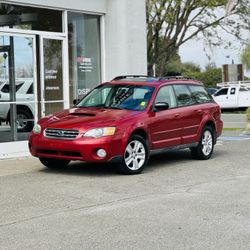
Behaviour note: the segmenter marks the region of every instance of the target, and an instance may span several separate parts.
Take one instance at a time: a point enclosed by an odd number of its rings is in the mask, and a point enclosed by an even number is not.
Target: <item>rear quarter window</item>
[[[193,104],[195,103],[192,98],[189,90],[187,85],[177,84],[179,85],[175,84],[177,85],[173,85],[174,90],[176,95],[177,103],[179,107],[192,105]]]
[[[190,85],[189,88],[191,92],[191,96],[195,103],[205,103],[213,101],[212,97],[210,96],[203,86],[195,85]]]

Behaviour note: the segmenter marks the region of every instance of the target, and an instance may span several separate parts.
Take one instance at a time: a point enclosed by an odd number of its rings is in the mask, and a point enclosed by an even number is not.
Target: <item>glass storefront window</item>
[[[44,111],[43,115],[47,115],[55,112],[63,110],[63,79],[62,56],[62,40],[47,39],[43,39],[44,63],[44,94],[45,102]]]
[[[70,90],[70,100],[72,105],[73,99],[79,99],[93,88],[100,83],[101,79],[100,44],[100,17],[96,15],[91,15],[79,13],[75,13],[69,12],[68,15],[69,49],[69,68]]]
[[[34,51],[33,44],[33,37],[26,37],[2,35],[0,33],[0,143],[4,142],[20,140],[27,140],[28,134],[32,129],[34,124],[35,107],[34,84],[34,66],[33,55]]]
[[[62,32],[62,11],[31,7],[0,3],[0,27],[6,27],[19,29],[32,30],[44,31],[55,32]]]

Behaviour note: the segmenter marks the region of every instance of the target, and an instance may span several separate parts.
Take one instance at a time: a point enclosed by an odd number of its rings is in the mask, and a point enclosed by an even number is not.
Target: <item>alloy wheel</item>
[[[29,118],[25,117],[27,116],[21,113],[18,113],[17,116],[17,126],[18,130],[20,130],[24,129],[27,125],[27,119]]]
[[[128,168],[132,170],[136,170],[140,169],[143,165],[146,159],[146,151],[144,146],[141,142],[137,140],[132,140],[127,146],[125,150],[124,157],[125,163]]]
[[[202,147],[202,151],[205,156],[208,156],[211,152],[213,148],[213,138],[211,132],[209,130],[205,130],[207,131],[204,131],[202,138],[202,142],[201,143]]]

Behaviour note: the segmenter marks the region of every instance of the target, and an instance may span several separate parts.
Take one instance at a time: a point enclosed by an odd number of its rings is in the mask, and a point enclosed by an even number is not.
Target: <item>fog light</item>
[[[106,157],[107,154],[105,150],[103,149],[98,149],[97,152],[98,157],[102,158]]]

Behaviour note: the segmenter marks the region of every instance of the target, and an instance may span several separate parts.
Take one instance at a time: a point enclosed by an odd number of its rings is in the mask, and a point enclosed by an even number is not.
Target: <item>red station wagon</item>
[[[164,149],[178,149],[189,148],[194,158],[205,160],[211,157],[217,137],[221,135],[223,124],[221,117],[220,107],[217,105],[201,83],[193,80],[181,78],[158,78],[139,76],[120,76],[111,81],[99,85],[84,97],[72,108],[41,118],[34,127],[29,139],[29,148],[32,155],[39,158],[42,164],[49,168],[58,168],[67,166],[71,160],[78,160],[88,162],[114,162],[122,173],[129,174],[136,174],[141,172],[147,164],[151,152]]]

